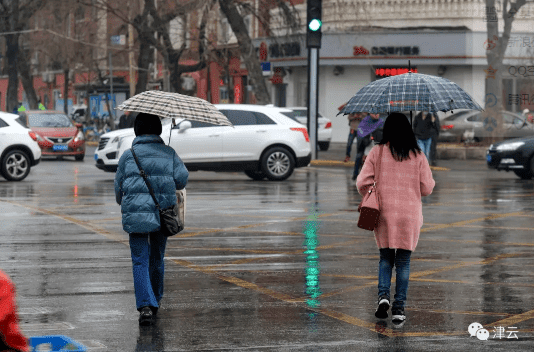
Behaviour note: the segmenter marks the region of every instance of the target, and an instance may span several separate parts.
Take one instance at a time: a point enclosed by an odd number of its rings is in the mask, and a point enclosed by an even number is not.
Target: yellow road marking
[[[421,232],[425,232],[453,227],[463,226],[463,225],[482,221],[491,220],[508,217],[511,217],[524,214],[526,212],[513,212],[515,213],[495,214],[485,217],[468,220],[461,221],[448,224],[437,225],[432,227],[427,228],[423,228],[422,227]]]
[[[492,326],[504,326],[508,327],[515,326],[515,324],[522,322],[527,320],[534,319],[534,310],[532,310],[520,314],[514,315],[510,317],[500,320],[490,324],[487,325]]]
[[[415,311],[419,311],[436,313],[451,314],[475,315],[494,316],[512,316],[512,314],[508,313],[485,312],[467,311],[453,311],[439,310],[431,309],[411,308],[406,308],[406,310]]]

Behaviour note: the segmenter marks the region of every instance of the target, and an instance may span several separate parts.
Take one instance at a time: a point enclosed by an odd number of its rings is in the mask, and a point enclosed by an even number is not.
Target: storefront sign
[[[369,55],[369,51],[365,48],[362,46],[354,46],[353,49],[353,54],[354,56],[363,55]]]
[[[269,52],[270,58],[280,58],[287,57],[300,56],[301,52],[300,43],[298,42],[292,42],[288,43],[278,44],[273,44],[269,45]]]
[[[391,56],[395,55],[400,56],[406,56],[419,55],[419,46],[388,46],[386,47],[372,47],[371,52],[372,55],[378,55]]]
[[[406,73],[408,73],[409,69],[405,67],[403,68],[392,68],[388,67],[390,68],[375,68],[375,75],[378,77],[385,77],[398,75]],[[417,68],[412,67],[411,70],[414,73],[418,73]]]

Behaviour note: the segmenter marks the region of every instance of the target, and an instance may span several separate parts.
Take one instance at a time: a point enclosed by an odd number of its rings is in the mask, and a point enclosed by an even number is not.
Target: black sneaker
[[[388,317],[388,312],[390,305],[389,298],[386,296],[380,296],[378,300],[378,306],[375,313],[375,317],[376,317],[380,319],[384,319]]]
[[[405,321],[406,318],[405,313],[403,308],[393,308],[392,311],[392,321],[396,323],[399,323]]]
[[[139,321],[139,325],[148,326],[146,325],[151,325],[153,316],[153,313],[150,307],[143,307],[140,312]]]

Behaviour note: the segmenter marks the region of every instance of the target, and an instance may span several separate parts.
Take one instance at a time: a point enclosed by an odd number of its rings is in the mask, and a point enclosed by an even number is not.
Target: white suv
[[[26,126],[24,121],[17,115],[9,113],[0,112],[0,175],[9,181],[21,181],[28,176],[31,167],[37,165],[41,159],[41,149],[37,142],[38,136]]]
[[[163,130],[161,136],[166,144],[170,143],[190,171],[244,171],[246,175],[255,180],[266,178],[279,181],[287,179],[293,172],[295,168],[307,166],[311,159],[311,151],[308,134],[305,127],[282,114],[287,109],[254,105],[236,104],[219,104],[215,106],[233,123],[234,127],[213,125],[208,123],[179,119],[175,120],[177,124],[173,129],[168,118],[162,120]],[[132,142],[135,137],[133,129],[125,129],[104,134],[95,156],[98,168],[108,171],[116,171],[118,161],[123,152],[131,147]]]

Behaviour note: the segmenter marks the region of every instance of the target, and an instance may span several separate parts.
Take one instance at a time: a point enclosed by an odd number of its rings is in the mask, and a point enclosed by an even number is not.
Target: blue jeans
[[[417,143],[427,158],[427,160],[430,160],[430,150],[432,143],[432,138],[427,138],[429,139],[417,139]]]
[[[164,281],[164,257],[167,237],[157,231],[149,234],[132,233],[129,237],[133,270],[134,285],[136,300],[136,305],[138,310],[146,306],[153,307],[156,311],[163,295]]]
[[[390,290],[393,265],[396,267],[396,291],[394,297],[395,300],[391,308],[400,308],[404,309],[405,305],[409,281],[411,251],[402,249],[381,248],[380,251],[379,274],[378,279],[378,296],[385,296],[390,297]]]
[[[348,156],[350,157],[352,147],[355,137],[356,139],[357,134],[357,130],[355,129],[351,129],[349,133],[347,145],[346,152],[346,156]]]

